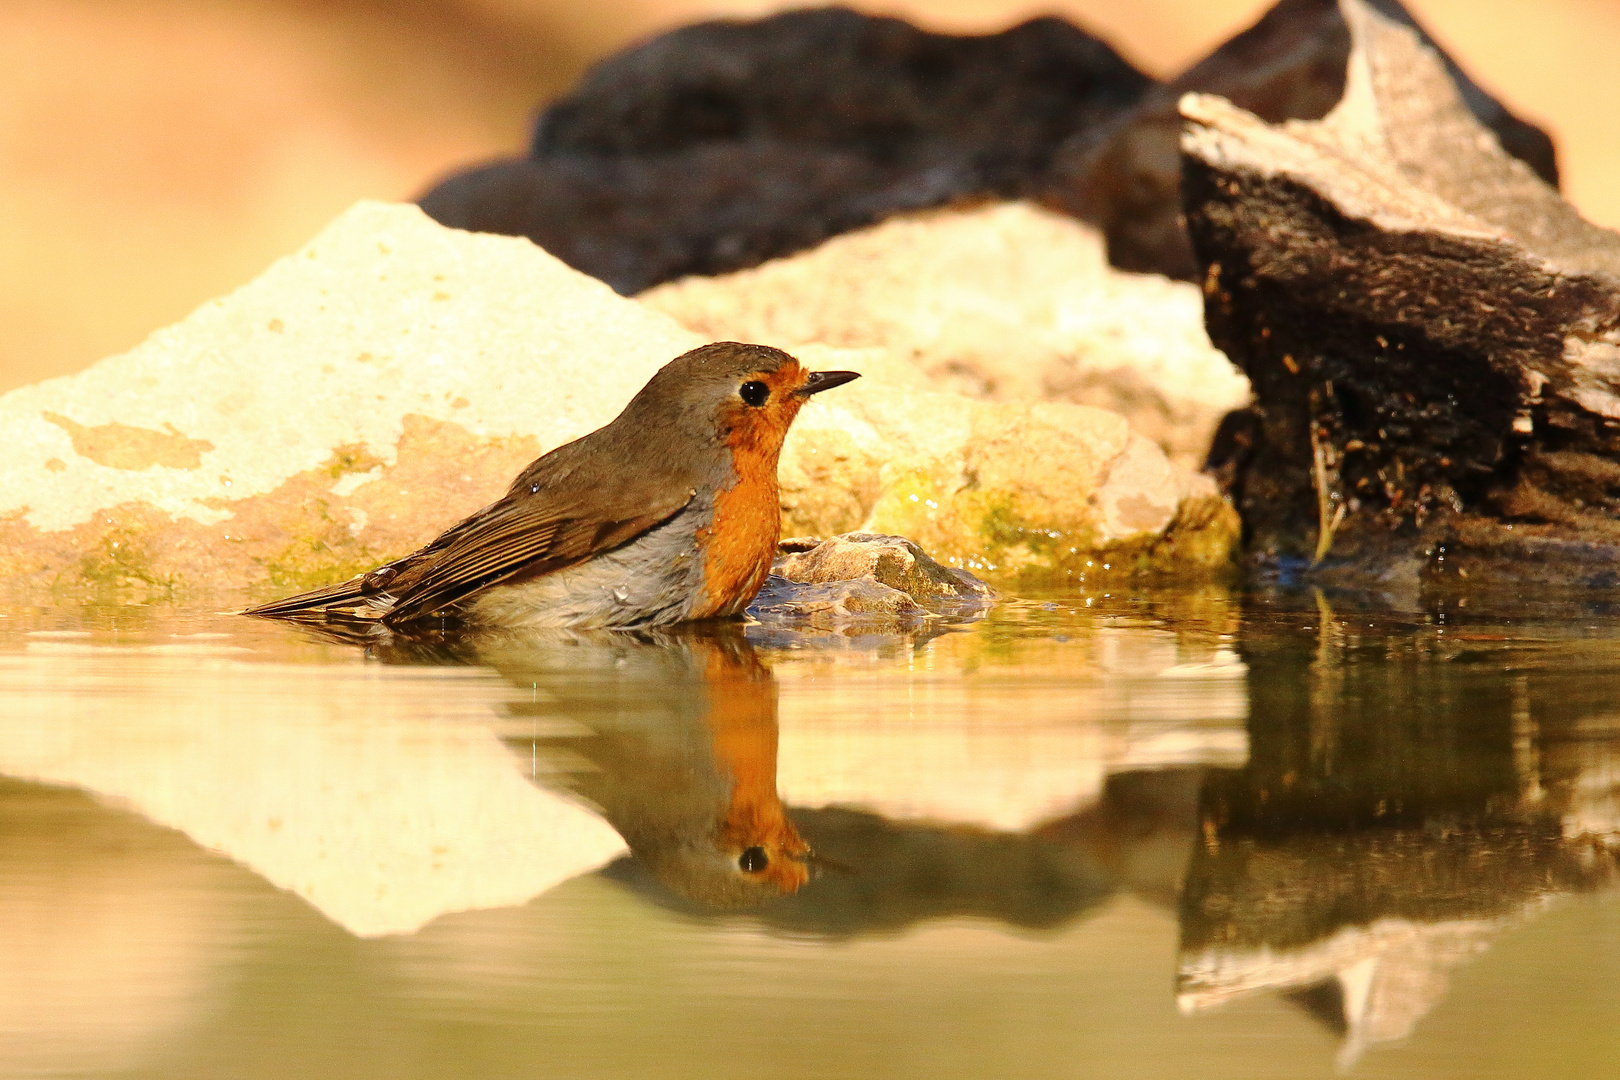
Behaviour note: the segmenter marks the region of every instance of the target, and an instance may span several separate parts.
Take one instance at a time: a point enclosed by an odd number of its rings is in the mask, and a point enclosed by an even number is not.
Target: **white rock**
[[[835,238],[810,251],[718,278],[689,278],[650,290],[639,298],[703,334],[793,346],[813,342],[852,347],[879,346],[919,364],[935,384],[994,401],[1058,400],[1110,408],[1127,416],[1135,430],[1157,441],[1180,464],[1197,468],[1221,415],[1249,400],[1248,382],[1210,342],[1203,328],[1202,298],[1195,286],[1157,276],[1119,272],[1108,267],[1102,237],[1088,225],[1020,201],[960,211],[942,210],[895,218],[874,227]]]
[[[0,463],[0,576],[24,583],[140,585],[149,589],[248,590],[261,597],[337,580],[403,554],[498,494],[527,461],[610,420],[660,365],[708,339],[568,268],[526,240],[446,230],[411,207],[369,203],[347,211],[301,252],[277,262],[258,279],[89,371],[14,391],[0,399],[0,429],[11,450]],[[814,368],[854,368],[866,377],[808,405],[785,446],[781,471],[786,534],[829,534],[863,529],[911,536],[942,560],[994,574],[1047,573],[1101,545],[1132,545],[1196,565],[1224,561],[1234,527],[1229,513],[1112,413],[1063,404],[992,404],[933,389],[917,366],[873,348],[854,352],[815,345],[795,350]],[[1198,542],[1161,544],[1172,525]]]

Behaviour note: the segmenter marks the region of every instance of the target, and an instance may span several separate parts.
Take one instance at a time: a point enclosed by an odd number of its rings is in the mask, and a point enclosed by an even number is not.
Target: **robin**
[[[570,627],[643,628],[738,614],[750,602],[767,576],[779,538],[778,457],[787,429],[808,397],[860,377],[849,371],[808,372],[786,352],[760,345],[720,342],[689,351],[662,367],[611,423],[532,462],[499,500],[474,513],[410,555],[346,582],[250,609],[247,614],[269,617],[348,616],[399,628],[423,618],[453,616],[472,625],[519,628]]]

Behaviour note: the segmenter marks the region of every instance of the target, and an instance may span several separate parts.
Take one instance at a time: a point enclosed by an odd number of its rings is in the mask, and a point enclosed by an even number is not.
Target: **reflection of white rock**
[[[973,659],[953,653],[972,644],[968,636],[939,638],[913,660],[912,671],[885,667],[865,674],[843,664],[836,679],[815,679],[816,660],[776,665],[782,686],[778,790],[792,806],[848,805],[899,819],[926,819],[1019,832],[1094,804],[1109,773],[1195,765],[1241,766],[1247,760],[1247,700],[1242,664],[1221,663],[1222,652],[1204,664],[1186,664],[1173,634],[1149,628],[1103,629],[1083,640],[1041,643],[1039,659],[1022,665],[976,667]]]
[[[475,669],[389,668],[360,662],[315,666],[246,662],[230,647],[108,648],[36,640],[25,653],[0,656],[0,773],[115,796],[155,822],[174,827],[307,900],[339,924],[359,935],[408,932],[443,912],[518,903],[617,856],[625,846],[606,822],[529,782],[488,726],[492,706],[508,697],[511,687]]]
[[[1346,1034],[1340,1057],[1341,1066],[1353,1062],[1370,1043],[1403,1040],[1447,992],[1450,969],[1487,949],[1510,919],[1486,919],[1420,923],[1400,918],[1383,918],[1366,927],[1347,927],[1298,949],[1214,948],[1180,957],[1177,1002],[1184,1014],[1216,1006],[1257,991],[1307,988],[1335,979],[1341,988]]]
[[[108,812],[76,793],[39,789],[0,796],[0,813],[6,814],[0,860],[0,1066],[6,1077],[108,1075],[129,1072],[207,1012],[222,992],[221,956],[232,934],[237,870],[201,854],[185,840],[129,815]]]
[[[33,635],[22,652],[0,654],[0,774],[83,789],[116,800],[249,868],[357,934],[404,933],[445,912],[518,903],[620,854],[625,845],[604,820],[529,781],[526,766],[500,740],[568,719],[568,702],[551,697],[557,720],[511,715],[510,704],[539,695],[481,668],[388,666],[294,647],[266,656],[222,634],[170,644],[110,647],[58,635]],[[1246,693],[1240,670],[1211,645],[1194,649],[1159,628],[1077,627],[1073,639],[1037,634],[1011,649],[976,630],[944,635],[894,661],[815,649],[768,655],[781,687],[778,789],[791,806],[855,805],[893,816],[1020,830],[1091,806],[1110,772],[1197,764],[1241,765],[1246,756]],[[308,656],[312,663],[270,662]]]

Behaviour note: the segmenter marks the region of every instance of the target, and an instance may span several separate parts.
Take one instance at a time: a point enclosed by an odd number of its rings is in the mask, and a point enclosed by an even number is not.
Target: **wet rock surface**
[[[957,607],[982,608],[995,600],[995,591],[965,570],[943,566],[929,557],[917,544],[903,537],[861,533],[832,537],[802,551],[789,551],[777,563],[773,571],[791,581],[810,584],[867,578],[904,593],[931,610],[950,610]]]
[[[799,622],[818,627],[837,628],[849,624],[907,624],[937,616],[969,617],[980,614],[995,602],[997,592],[965,570],[944,566],[929,557],[917,544],[903,537],[853,532],[818,542],[787,540],[771,575],[747,614],[765,624]]]
[[[790,349],[808,341],[848,347],[877,347],[918,364],[933,386],[996,402],[1066,401],[1109,409],[1128,418],[1134,430],[1158,443],[1177,465],[1199,468],[1221,417],[1248,401],[1248,384],[1204,333],[1201,295],[1195,286],[1155,276],[1120,273],[1108,267],[1101,236],[1091,226],[1026,202],[1009,202],[959,210],[943,209],[902,216],[828,241],[810,251],[724,276],[685,278],[641,293],[638,298],[709,338],[770,341]]]
[[[1059,143],[1132,105],[1153,83],[1096,38],[1057,18],[1036,19],[996,35],[961,37],[925,32],[899,20],[829,8],[781,14],[755,22],[714,21],[677,30],[600,63],[574,91],[542,114],[528,157],[481,167],[448,179],[420,200],[429,215],[456,227],[528,236],[570,264],[629,293],[687,274],[725,272],[814,245],[829,236],[872,223],[895,211],[938,205],[968,196],[1017,196],[1031,192]]]
[[[1411,29],[1359,0],[1345,0],[1355,42],[1345,99],[1321,122],[1271,125],[1217,97],[1185,98],[1184,168],[1188,223],[1202,267],[1210,335],[1251,377],[1257,403],[1227,426],[1213,456],[1243,514],[1249,551],[1259,563],[1367,573],[1405,581],[1483,573],[1496,577],[1609,581],[1620,541],[1620,235],[1588,224],[1474,116],[1439,57]]]
[[[1170,82],[1153,87],[1135,106],[1102,129],[1072,137],[1054,158],[1049,186],[1041,195],[1047,204],[1090,222],[1106,231],[1110,261],[1119,268],[1197,280],[1199,266],[1181,220],[1179,141],[1182,123],[1176,103],[1188,92],[1215,94],[1273,124],[1290,119],[1315,120],[1325,116],[1342,97],[1352,37],[1336,0],[1281,0],[1256,23]],[[1558,183],[1554,147],[1545,132],[1517,117],[1473,83],[1443,51],[1440,55],[1474,117],[1492,130],[1507,151],[1530,165],[1548,184]],[[1379,0],[1374,6],[1388,18],[1423,32],[1396,0]]]

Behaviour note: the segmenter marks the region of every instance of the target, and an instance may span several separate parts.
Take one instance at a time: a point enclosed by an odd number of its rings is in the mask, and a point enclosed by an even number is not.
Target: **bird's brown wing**
[[[374,594],[377,590],[367,590],[365,582],[368,575],[359,575],[337,584],[248,609],[243,614],[275,618],[292,618],[346,608],[363,603],[366,597]]]
[[[398,567],[397,573],[379,585],[396,600],[383,619],[392,625],[430,614],[496,584],[542,576],[572,566],[625,543],[676,515],[691,499],[689,491],[651,506],[641,502],[632,512],[616,513],[600,504],[571,510],[538,499],[502,500],[465,521]]]
[[[515,479],[503,497],[457,523],[421,549],[361,577],[249,610],[248,614],[292,618],[341,613],[396,625],[433,613],[498,583],[535,577],[560,570],[618,546],[676,515],[704,483],[690,455],[649,457],[638,451],[646,433],[615,423],[537,458]],[[615,463],[640,458],[642,465],[628,476]]]
[[[277,618],[317,617],[339,612],[361,618],[381,619],[395,625],[436,612],[495,584],[514,579],[533,578],[571,566],[625,543],[675,515],[691,500],[690,490],[650,506],[641,500],[632,512],[616,513],[598,503],[588,507],[561,507],[546,498],[506,498],[473,514],[418,551],[374,571],[337,584],[250,609],[246,614]]]

